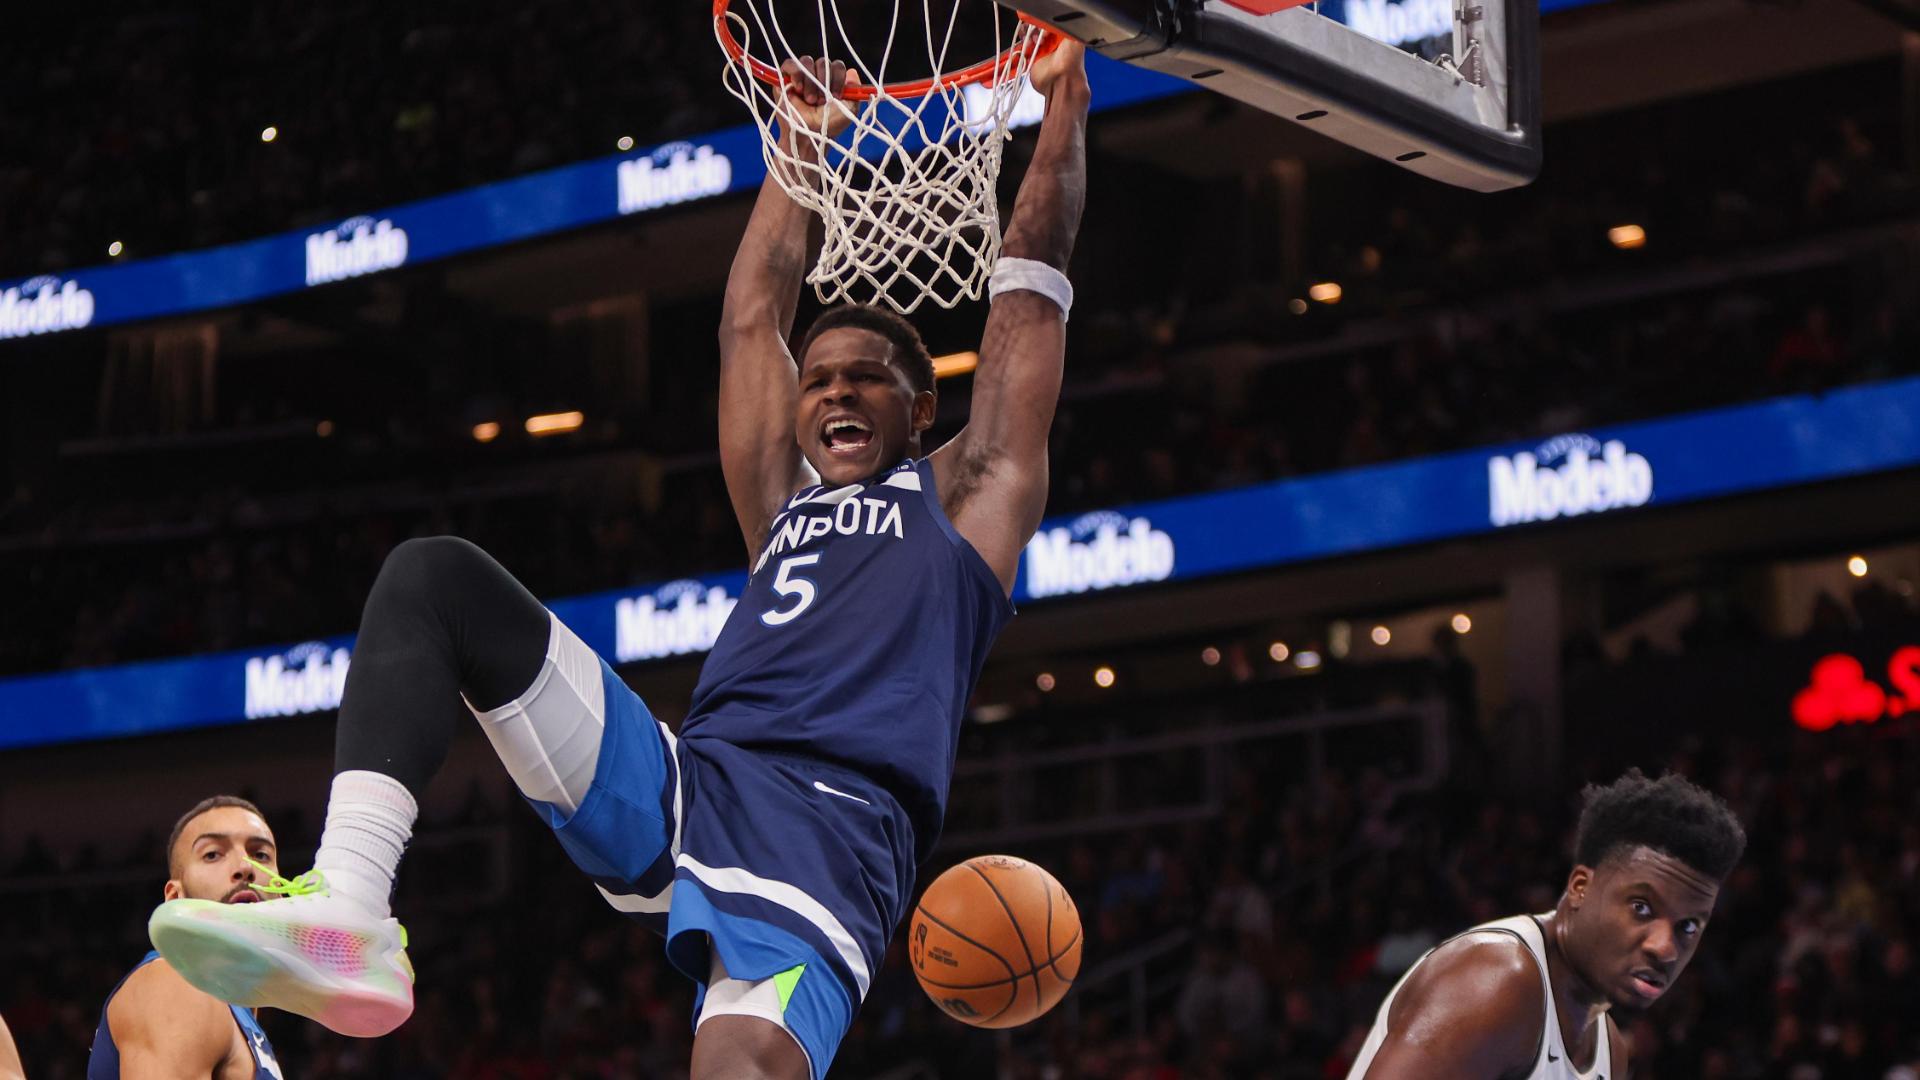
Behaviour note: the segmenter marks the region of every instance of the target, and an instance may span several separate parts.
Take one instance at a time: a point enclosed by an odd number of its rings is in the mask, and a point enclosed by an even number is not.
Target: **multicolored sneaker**
[[[378,919],[355,900],[333,895],[317,869],[290,880],[274,875],[256,890],[279,894],[283,898],[239,905],[183,898],[161,904],[149,920],[149,935],[155,948],[188,983],[232,1005],[280,1009],[307,1017],[342,1035],[371,1038],[391,1032],[409,1017],[414,1007],[414,972],[404,950],[407,944],[405,929],[394,918]]]

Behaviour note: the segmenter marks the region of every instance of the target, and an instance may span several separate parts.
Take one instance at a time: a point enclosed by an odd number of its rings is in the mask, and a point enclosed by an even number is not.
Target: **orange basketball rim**
[[[1048,55],[1061,45],[1064,35],[1043,22],[1019,12],[1018,20],[1038,28],[1043,32],[1031,46],[1015,45],[999,54],[954,72],[938,73],[923,79],[884,84],[880,86],[859,85],[847,87],[843,98],[853,101],[865,101],[882,96],[903,100],[977,83],[993,86],[1007,74],[1022,70],[1019,54],[1023,48],[1030,48],[1032,61]],[[771,86],[781,86],[786,81],[779,69],[750,54],[734,33],[730,18],[731,0],[712,0],[716,37],[731,61],[745,65],[757,79]]]

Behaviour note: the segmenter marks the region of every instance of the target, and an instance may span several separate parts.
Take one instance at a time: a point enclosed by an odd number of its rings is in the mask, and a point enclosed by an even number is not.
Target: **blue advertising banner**
[[[1396,548],[1439,540],[1920,466],[1920,378],[1843,389],[1821,397],[1797,396],[1512,445],[1449,454],[1045,521],[1024,554],[1014,599],[1027,603]],[[336,708],[351,656],[350,637],[291,646],[0,680],[0,748],[139,734],[310,713]],[[646,587],[557,600],[550,606],[585,642],[617,665],[699,655],[711,647],[747,580],[736,570]]]
[[[357,216],[326,229],[296,231],[215,248],[0,283],[0,342],[235,306],[371,274],[411,266],[758,187],[766,175],[759,133],[749,124],[654,148],[578,163]],[[1116,108],[1193,89],[1181,80],[1092,55],[1088,66],[1097,110]],[[866,145],[876,157],[883,147],[871,139]]]

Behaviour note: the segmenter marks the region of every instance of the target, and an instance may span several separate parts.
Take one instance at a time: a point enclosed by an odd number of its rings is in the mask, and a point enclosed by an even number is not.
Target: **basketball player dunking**
[[[99,1022],[87,1068],[86,1080],[282,1080],[282,1073],[268,1040],[252,1013],[192,987],[157,953],[149,953],[109,995]],[[268,899],[261,880],[277,873],[277,851],[271,830],[254,804],[233,796],[213,796],[192,807],[175,823],[166,847],[168,877],[162,893],[168,901],[189,898],[212,904],[245,905]]]
[[[1698,946],[1721,886],[1744,850],[1745,832],[1723,801],[1674,774],[1654,782],[1634,769],[1609,786],[1587,788],[1575,846],[1575,864],[1555,911],[1540,915],[1521,915],[1476,927],[1441,944],[1416,963],[1389,994],[1347,1080],[1408,1080],[1441,1076],[1469,1080],[1626,1080],[1630,1058],[1625,1038],[1608,1016],[1611,1007],[1645,1008],[1661,997],[1684,970]]]
[[[463,717],[475,715],[518,787],[611,904],[662,931],[672,963],[696,982],[693,1078],[821,1077],[860,1004],[941,824],[963,711],[991,643],[1012,613],[1009,597],[1021,549],[1041,519],[1048,486],[1047,439],[1060,388],[1070,287],[1064,275],[1084,202],[1087,89],[1082,49],[1069,43],[1036,64],[1031,78],[1048,106],[996,267],[967,428],[931,454],[921,442],[936,413],[929,353],[909,323],[871,307],[829,309],[806,334],[796,364],[786,345],[803,279],[808,217],[771,178],[763,187],[732,267],[721,330],[720,445],[723,470],[754,572],[707,660],[678,740],[595,654],[480,549],[451,537],[407,542],[390,554],[367,601],[339,718],[334,781],[314,872],[284,886],[296,895],[242,908],[186,900],[161,905],[149,925],[156,946],[189,981],[231,1002],[286,1008],[348,1035],[384,1034],[410,1015],[414,991],[388,897],[418,802]],[[787,120],[832,129],[846,119],[826,92],[846,86],[843,69],[788,65]]]

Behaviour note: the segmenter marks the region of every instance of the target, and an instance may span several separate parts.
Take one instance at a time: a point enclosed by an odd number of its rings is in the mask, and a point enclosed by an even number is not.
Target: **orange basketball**
[[[914,913],[909,930],[909,957],[921,986],[947,1015],[979,1028],[1009,1028],[1033,1021],[1054,1006],[1064,995],[1079,971],[1082,937],[1080,920],[1074,903],[1057,880],[1041,867],[1013,856],[991,855],[974,857],[946,871],[929,886]]]

